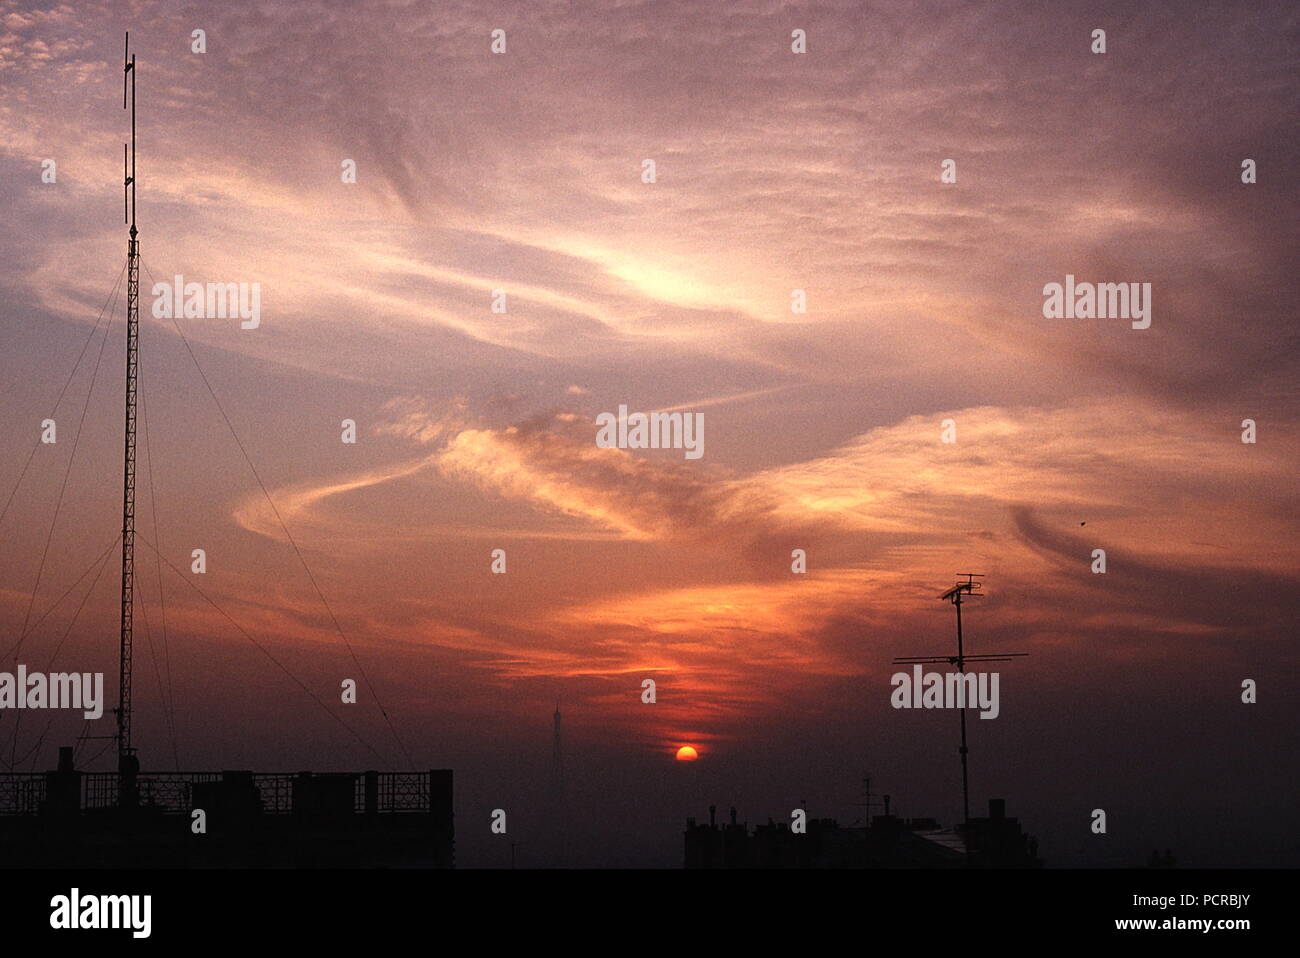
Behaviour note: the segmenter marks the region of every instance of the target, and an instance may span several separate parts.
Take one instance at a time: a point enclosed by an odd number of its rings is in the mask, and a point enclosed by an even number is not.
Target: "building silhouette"
[[[688,817],[684,837],[684,868],[877,868],[1040,867],[1036,839],[1024,833],[1017,819],[1006,817],[1004,800],[992,799],[986,818],[972,818],[968,828],[946,829],[930,818],[905,819],[889,814],[873,816],[867,826],[841,826],[834,818],[807,819],[806,833],[794,833],[789,823],[769,821],[750,828],[748,823],[737,823],[735,807],[730,809],[727,824],[716,822],[716,806],[710,806],[709,824],[701,824]]]
[[[124,786],[120,772],[83,772],[74,768],[72,747],[60,748],[58,769],[46,773],[0,773],[0,867],[201,867],[234,866],[313,867],[453,867],[454,859],[453,772],[259,773],[249,771],[140,773]],[[196,811],[202,812],[203,833],[196,833]],[[124,792],[136,800],[122,804]]]

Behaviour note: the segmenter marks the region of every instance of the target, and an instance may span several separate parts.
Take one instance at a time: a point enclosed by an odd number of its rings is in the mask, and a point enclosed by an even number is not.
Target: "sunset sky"
[[[1031,653],[1001,667],[1001,716],[972,728],[972,805],[1003,796],[1053,864],[1140,864],[1157,845],[1196,865],[1300,864],[1296,805],[1298,499],[1295,5],[1209,8],[1200,3],[960,4],[886,2],[34,3],[0,0],[0,450],[0,495],[7,499],[123,265],[121,35],[129,28],[138,63],[142,380],[157,525],[141,432],[138,528],[182,573],[161,568],[168,636],[164,652],[155,554],[138,541],[137,571],[150,637],[137,614],[136,735],[145,768],[363,769],[381,762],[181,579],[191,579],[394,767],[456,769],[458,854],[465,865],[508,864],[510,848],[488,830],[491,809],[506,808],[522,864],[546,864],[556,818],[546,796],[555,702],[563,713],[571,863],[680,866],[683,819],[736,805],[742,820],[787,819],[791,809],[854,821],[865,770],[902,813],[953,821],[960,810],[956,715],[889,708],[894,656],[951,651],[953,610],[936,598],[962,572],[986,573],[986,596],[965,608],[968,650]],[[120,295],[31,615],[38,619],[120,531],[124,297]],[[0,525],[0,612],[6,649],[21,631],[101,341],[95,335],[57,412],[59,443],[39,447]],[[74,623],[88,578],[25,640],[19,662],[116,676],[118,566],[114,552]],[[201,317],[178,322],[275,506],[273,510],[171,322],[152,316],[150,286],[182,274],[188,282],[261,283],[261,326]],[[595,416],[618,410],[703,412],[705,454],[597,448]],[[1151,328],[1116,319],[1044,319],[1044,284],[1081,281],[1151,283]],[[61,715],[27,767],[47,768],[82,723]],[[346,647],[281,526],[282,518],[353,647]],[[47,722],[26,717],[16,752],[32,750]],[[357,706],[338,702],[359,661],[366,673]],[[14,716],[0,716],[0,757],[9,763]],[[1090,810],[1112,819],[1105,839],[1088,833]],[[1245,678],[1259,682],[1259,704],[1241,704]],[[207,551],[207,574],[189,574],[194,548]],[[791,550],[807,550],[807,574],[791,573]],[[492,549],[507,551],[507,574],[490,572]],[[357,443],[340,442],[342,419],[357,422]],[[1090,52],[1093,29],[1106,29],[1107,53]],[[1258,183],[1241,183],[1243,159],[1256,160]],[[641,703],[643,679],[658,682],[656,704]],[[791,52],[793,29],[807,31],[807,54]],[[371,682],[410,758],[376,709]],[[175,701],[175,748],[162,700]]]

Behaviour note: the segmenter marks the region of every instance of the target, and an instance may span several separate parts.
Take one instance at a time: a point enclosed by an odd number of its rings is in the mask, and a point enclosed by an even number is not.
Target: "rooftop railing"
[[[298,773],[200,772],[140,773],[134,778],[139,807],[158,809],[167,814],[188,814],[195,806],[196,789],[215,788],[255,803],[263,815],[288,815],[322,806],[322,795],[330,798],[329,806],[336,811],[346,808],[349,800],[354,814],[428,813],[432,810],[433,772],[369,772],[359,773]],[[118,807],[121,802],[122,775],[115,772],[65,773],[0,773],[0,816],[33,816],[52,809],[51,797],[65,810],[72,805],[72,789],[76,788],[77,810],[91,812]]]

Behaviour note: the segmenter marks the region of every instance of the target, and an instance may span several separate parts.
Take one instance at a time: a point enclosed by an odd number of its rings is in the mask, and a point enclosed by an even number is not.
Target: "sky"
[[[1053,865],[1140,865],[1158,845],[1198,865],[1300,865],[1296,787],[1297,450],[1296,12],[1293,5],[680,2],[0,3],[0,392],[0,613],[8,667],[101,670],[116,689],[124,324],[121,146],[130,129],[121,101],[123,31],[137,56],[142,418],[137,518],[136,737],[145,769],[455,768],[460,864],[508,864],[508,841],[489,832],[491,810],[505,808],[521,864],[679,867],[684,818],[735,805],[742,821],[786,820],[794,807],[849,823],[862,815],[862,775],[902,813],[952,822],[961,810],[954,715],[890,708],[894,656],[952,652],[953,608],[937,599],[964,572],[984,573],[986,595],[963,608],[967,650],[1030,653],[1001,666],[1001,715],[971,725],[972,805],[1003,796]],[[598,447],[596,416],[620,409],[703,414],[704,453]],[[1149,329],[1120,318],[1045,318],[1044,285],[1076,281],[1152,284]],[[153,283],[260,283],[261,320],[155,317]],[[4,764],[46,769],[81,721],[0,718]],[[552,712],[563,712],[564,801],[553,794]],[[38,444],[44,418],[56,419],[58,442]],[[1090,832],[1094,808],[1108,811],[1108,835]],[[358,681],[357,704],[339,701],[346,678]]]

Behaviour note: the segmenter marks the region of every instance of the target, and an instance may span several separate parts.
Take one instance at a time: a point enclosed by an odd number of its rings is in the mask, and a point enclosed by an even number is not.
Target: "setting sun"
[[[693,747],[688,745],[680,747],[676,753],[676,760],[680,762],[691,762],[698,759],[698,751]]]

